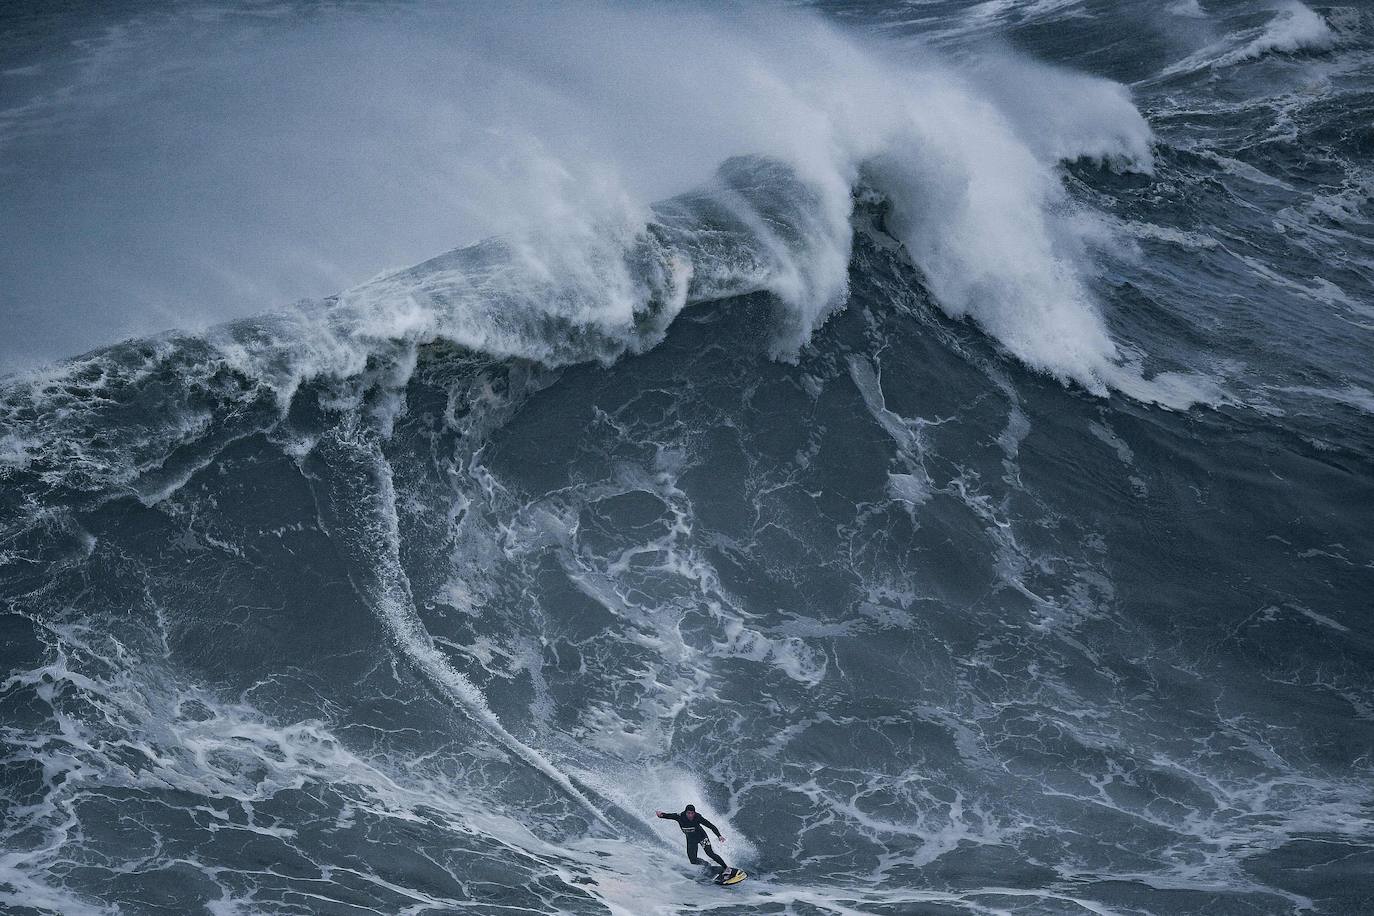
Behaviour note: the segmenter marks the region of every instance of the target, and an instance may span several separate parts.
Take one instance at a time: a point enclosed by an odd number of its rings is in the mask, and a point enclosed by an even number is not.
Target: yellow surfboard
[[[741,869],[736,869],[733,875],[719,882],[723,885],[732,885],[740,883],[748,877],[746,873]]]

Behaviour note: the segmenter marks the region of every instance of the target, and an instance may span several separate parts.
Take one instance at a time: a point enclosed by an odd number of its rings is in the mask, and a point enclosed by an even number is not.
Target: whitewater
[[[0,367],[0,907],[16,913],[1362,913],[1373,909],[1374,590],[1374,171],[1374,13],[1358,5],[930,1],[921,3],[432,5],[347,3],[14,7],[0,14]],[[728,835],[718,851],[751,878],[719,889],[687,862],[677,827],[653,816],[694,802]]]

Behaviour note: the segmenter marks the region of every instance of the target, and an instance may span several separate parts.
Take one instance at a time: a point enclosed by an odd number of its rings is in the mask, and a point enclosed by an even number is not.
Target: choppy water
[[[562,8],[543,27],[488,9],[501,40],[547,55],[511,64],[535,84],[571,72],[612,100],[647,93],[644,121],[702,170],[656,203],[635,196],[675,177],[635,178],[630,155],[608,185],[551,140],[547,220],[313,301],[201,330],[145,336],[5,377],[0,392],[0,906],[13,913],[1232,913],[1374,912],[1374,424],[1374,11],[1357,6],[1009,1],[824,5],[815,11]],[[314,35],[448,36],[450,12],[328,7],[169,11],[104,34],[100,67],[145,62],[135,27],[303,45]],[[82,129],[51,85],[25,103],[24,77],[64,76],[55,35],[78,34],[88,10],[68,22],[11,15],[6,201],[37,200],[47,153]],[[728,835],[721,852],[753,876],[730,891],[703,884],[652,810],[696,802]],[[16,340],[39,341],[34,304],[9,301]],[[5,217],[30,248],[59,224]],[[10,255],[4,271],[23,289],[45,265]],[[54,243],[54,269],[86,255]]]

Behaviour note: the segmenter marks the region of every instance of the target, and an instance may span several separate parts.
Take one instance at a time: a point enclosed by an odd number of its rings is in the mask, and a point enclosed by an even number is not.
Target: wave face
[[[1369,161],[1374,21],[1364,9],[1242,4],[820,4],[814,10],[568,7],[506,12],[325,5],[170,10],[117,21],[107,9],[5,14],[15,59],[4,63],[4,201],[7,295],[50,296],[50,309],[15,303],[0,396],[0,905],[16,913],[680,912],[899,913],[1357,913],[1373,909],[1374,621],[1374,425],[1374,260]],[[728,835],[720,851],[752,877],[727,893],[702,882],[654,811],[696,802]],[[74,304],[96,292],[142,336],[34,369],[27,364],[117,327]],[[67,207],[67,200],[127,200],[120,219]],[[114,255],[63,241],[80,224],[98,232]],[[440,234],[470,242],[426,261],[421,250]],[[168,304],[200,283],[206,305],[183,313]],[[192,157],[161,131],[169,119],[186,127]],[[307,299],[267,312],[277,292]]]

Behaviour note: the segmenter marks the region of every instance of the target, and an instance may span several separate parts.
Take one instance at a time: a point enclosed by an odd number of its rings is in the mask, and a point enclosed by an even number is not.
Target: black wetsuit
[[[661,813],[658,817],[676,821],[684,834],[686,842],[688,859],[693,864],[704,864],[699,861],[697,855],[699,845],[706,855],[720,865],[722,869],[727,867],[725,861],[714,852],[705,828],[709,828],[720,839],[721,834],[717,827],[699,813],[693,812],[695,817],[688,821],[685,811],[680,813]]]

